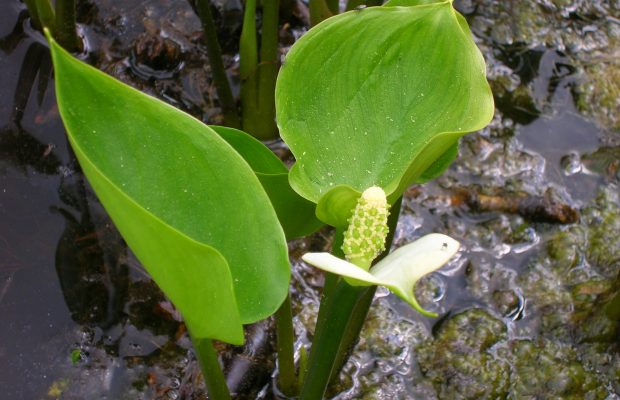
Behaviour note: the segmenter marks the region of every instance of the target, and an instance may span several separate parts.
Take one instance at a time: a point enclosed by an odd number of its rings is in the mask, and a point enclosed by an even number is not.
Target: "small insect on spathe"
[[[444,242],[442,244],[442,250],[445,251],[448,249],[448,243]]]

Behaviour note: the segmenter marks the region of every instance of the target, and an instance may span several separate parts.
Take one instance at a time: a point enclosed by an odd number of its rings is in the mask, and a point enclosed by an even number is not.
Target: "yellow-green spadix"
[[[347,260],[361,268],[368,270],[372,262],[385,248],[385,242],[388,232],[388,227],[387,223],[389,211],[385,193],[381,187],[373,186],[364,191],[358,201],[348,221],[349,225],[345,232],[342,249]]]
[[[336,257],[329,253],[307,253],[302,258],[305,262],[323,270],[343,276],[350,285],[357,286],[381,285],[389,289],[404,300],[421,313],[435,318],[436,314],[425,310],[419,305],[414,295],[414,286],[421,277],[437,270],[449,261],[456,253],[460,246],[458,242],[446,235],[434,233],[425,236],[413,242],[399,248],[380,261],[368,271],[361,268],[354,264]]]

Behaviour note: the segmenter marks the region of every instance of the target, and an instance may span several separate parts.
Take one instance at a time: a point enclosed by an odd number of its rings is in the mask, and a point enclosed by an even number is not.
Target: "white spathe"
[[[343,276],[352,286],[364,286],[379,285],[384,286],[400,297],[421,313],[428,316],[436,316],[436,314],[424,310],[418,303],[414,295],[414,287],[418,280],[425,275],[437,270],[447,263],[456,253],[460,246],[459,242],[446,235],[434,233],[425,236],[413,242],[399,248],[380,261],[368,272],[354,264],[336,257],[329,253],[307,253],[301,257],[305,262],[323,270]]]

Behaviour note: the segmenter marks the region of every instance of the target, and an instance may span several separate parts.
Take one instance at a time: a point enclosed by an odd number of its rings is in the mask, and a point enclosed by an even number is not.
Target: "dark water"
[[[527,392],[519,382],[533,376],[521,366],[516,349],[529,337],[542,340],[538,353],[551,352],[551,346],[560,346],[559,353],[577,352],[576,356],[555,357],[554,370],[578,361],[586,376],[577,386],[546,388],[561,398],[602,398],[587,385],[599,384],[609,398],[617,398],[619,365],[615,341],[599,341],[596,349],[582,347],[573,314],[582,305],[567,294],[576,287],[592,292],[591,279],[612,287],[619,264],[620,245],[611,239],[601,253],[591,247],[601,221],[618,221],[618,127],[600,116],[604,103],[583,107],[581,86],[598,83],[585,56],[616,52],[610,45],[619,36],[608,16],[616,7],[603,2],[599,10],[557,12],[543,25],[523,24],[524,11],[510,1],[518,18],[507,21],[508,10],[490,2],[460,2],[487,59],[498,110],[491,127],[463,139],[460,158],[440,180],[407,192],[395,244],[403,244],[431,231],[447,232],[462,242],[464,249],[451,264],[419,285],[418,298],[443,316],[438,320],[424,319],[388,293],[380,289],[359,348],[345,368],[340,385],[333,394],[338,398],[493,398],[470,381],[487,382],[490,376],[451,371],[442,360],[441,349],[470,339],[449,338],[450,324],[462,310],[483,309],[507,332],[489,350],[490,363],[508,359],[511,370],[502,387],[514,396],[538,396],[539,392]],[[180,319],[127,249],[84,180],[67,145],[55,101],[48,56],[41,35],[31,29],[23,7],[18,0],[8,0],[0,16],[0,290],[0,384],[3,399],[204,399],[203,385]],[[90,50],[86,59],[118,78],[159,97],[211,123],[218,123],[219,109],[205,65],[206,54],[199,40],[200,25],[188,5],[167,1],[130,1],[121,5],[103,0],[80,4],[81,26]],[[227,370],[234,370],[229,383],[243,394],[240,398],[271,398],[270,377],[274,368],[268,323],[250,328],[249,348],[223,349]],[[558,201],[579,212],[581,221],[566,225],[541,222],[540,215],[525,209],[476,209],[461,198],[463,190],[494,196],[501,202],[518,194],[530,199],[544,196],[550,190]],[[317,307],[319,276],[305,265],[294,265],[297,346],[307,345]],[[550,261],[549,247],[562,233],[583,230],[587,239],[576,239],[576,266],[560,271],[561,257]],[[239,32],[239,7],[227,5],[220,16],[227,64],[234,76],[234,39]],[[160,61],[144,58],[139,49],[155,42],[160,33],[170,41]],[[294,243],[291,250],[297,258],[305,249],[325,246],[330,233],[322,232],[311,239]],[[425,348],[439,354],[433,366],[424,358]],[[559,32],[568,25],[575,37]],[[553,314],[566,315],[566,320],[554,321]],[[480,369],[479,358],[467,365]],[[466,388],[457,394],[454,385]],[[494,28],[487,22],[496,17]]]

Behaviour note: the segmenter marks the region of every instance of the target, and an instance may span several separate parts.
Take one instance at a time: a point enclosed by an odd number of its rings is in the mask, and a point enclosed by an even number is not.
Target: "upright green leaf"
[[[493,116],[493,99],[486,79],[484,61],[474,42],[464,19],[452,8],[451,1],[435,2],[416,1],[412,3],[430,3],[409,7],[376,7],[351,11],[331,18],[313,28],[292,47],[281,70],[276,87],[277,119],[281,134],[298,160],[290,172],[291,185],[301,195],[317,204],[328,191],[331,198],[342,199],[333,191],[360,192],[374,185],[383,187],[392,202],[413,182],[423,180],[441,173],[454,155],[458,138],[464,134],[484,127]]]
[[[277,214],[287,238],[292,239],[309,235],[325,225],[315,217],[316,205],[297,194],[290,186],[288,178],[288,169],[278,157],[262,143],[250,135],[242,131],[232,128],[220,126],[210,126],[225,140],[245,159],[256,174],[268,195]]]
[[[242,324],[260,320],[274,313],[286,296],[290,274],[285,237],[265,191],[247,163],[211,129],[197,120],[158,100],[140,93],[74,58],[49,38],[56,75],[56,88],[59,107],[71,144],[90,183],[132,250],[183,315],[193,336],[200,338],[214,338],[237,344],[243,342]]]

